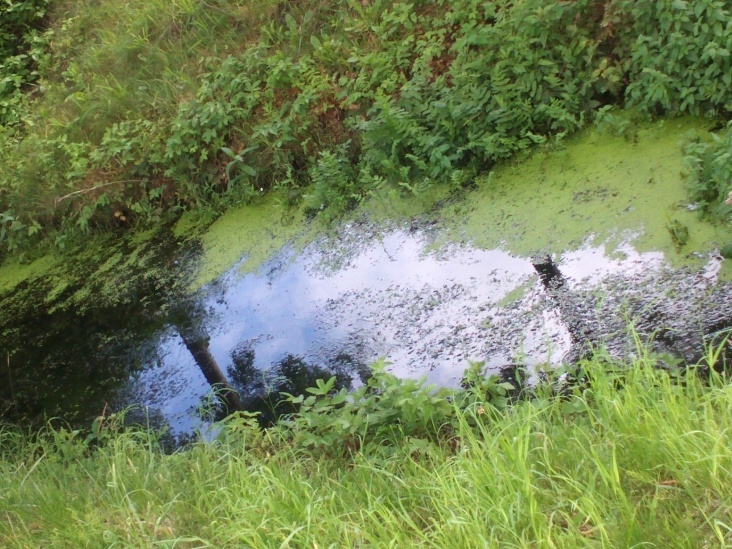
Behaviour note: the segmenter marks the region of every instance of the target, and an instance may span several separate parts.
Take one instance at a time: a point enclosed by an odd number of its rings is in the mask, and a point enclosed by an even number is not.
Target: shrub
[[[42,25],[49,0],[10,0],[0,4],[0,127],[14,125],[19,122],[24,88],[35,80],[38,74],[34,69],[42,50],[36,30]]]

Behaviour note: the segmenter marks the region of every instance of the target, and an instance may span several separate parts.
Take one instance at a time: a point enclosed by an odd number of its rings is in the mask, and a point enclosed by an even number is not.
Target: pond
[[[92,247],[16,284],[5,283],[0,320],[0,417],[9,421],[37,423],[51,416],[82,427],[98,415],[136,405],[130,416],[183,437],[204,428],[227,409],[259,410],[264,424],[285,411],[280,394],[301,392],[318,378],[336,376],[339,387],[353,388],[363,381],[371,362],[385,357],[392,373],[404,377],[422,377],[439,386],[457,386],[470,361],[484,361],[487,372],[505,373],[520,365],[531,374],[602,350],[612,360],[638,354],[637,335],[669,364],[698,361],[706,346],[719,343],[732,323],[732,293],[727,264],[717,253],[725,234],[698,224],[683,203],[678,174],[663,187],[671,206],[645,209],[644,204],[659,200],[657,187],[628,182],[630,172],[646,182],[649,169],[657,179],[678,168],[655,149],[667,149],[650,128],[645,140],[658,155],[658,165],[647,165],[647,152],[630,143],[622,161],[613,157],[614,175],[600,174],[595,149],[580,141],[538,163],[537,158],[497,171],[475,189],[401,221],[377,223],[360,214],[301,247],[283,239],[253,267],[249,252],[262,238],[224,219],[227,239],[219,247],[240,260],[192,291],[215,245],[211,239],[178,237],[172,228],[132,237],[111,235],[92,252]],[[676,253],[663,225],[670,212],[689,226],[701,245]],[[538,183],[531,179],[548,168],[571,175]],[[664,125],[662,137],[673,142],[687,127],[682,123],[672,132]],[[532,210],[539,225],[531,226]],[[211,386],[223,388],[215,397]]]

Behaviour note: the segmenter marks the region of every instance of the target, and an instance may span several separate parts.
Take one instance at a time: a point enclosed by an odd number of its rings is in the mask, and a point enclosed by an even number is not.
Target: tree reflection
[[[322,366],[308,363],[301,357],[289,354],[266,370],[255,367],[255,351],[249,346],[239,346],[231,353],[232,363],[228,371],[232,383],[239,391],[244,411],[259,412],[259,421],[262,426],[271,426],[282,416],[296,412],[299,408],[286,400],[286,394],[298,396],[306,393],[307,388],[315,386],[318,379],[336,378],[335,390],[345,389],[349,390],[353,389],[354,383],[366,381],[369,371],[366,365],[353,359],[350,355],[343,353],[337,356],[326,366]]]
[[[237,411],[244,410],[241,399],[238,393],[228,380],[210,350],[209,343],[210,338],[207,332],[205,319],[207,315],[202,302],[191,298],[183,300],[171,310],[169,317],[171,323],[175,328],[207,381],[211,386],[224,408],[223,415]]]
[[[571,347],[569,354],[565,358],[565,362],[574,363],[592,354],[592,342],[597,339],[590,326],[579,312],[581,309],[573,299],[568,289],[565,277],[550,255],[532,258],[532,264],[541,281],[549,297],[554,304],[562,322],[570,335]]]

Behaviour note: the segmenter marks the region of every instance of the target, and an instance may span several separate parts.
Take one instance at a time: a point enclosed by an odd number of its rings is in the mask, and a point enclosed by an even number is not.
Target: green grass
[[[0,252],[20,253],[38,243],[63,245],[66,238],[137,225],[151,226],[196,208],[216,214],[231,206],[257,202],[270,189],[280,190],[285,205],[305,207],[312,216],[334,219],[366,199],[392,191],[412,197],[439,183],[455,190],[469,185],[476,175],[539,144],[559,148],[563,139],[595,120],[632,140],[632,126],[611,108],[630,107],[645,116],[687,114],[728,119],[732,111],[729,7],[715,0],[678,1],[550,0],[371,1],[185,0],[160,1],[60,0],[50,5],[46,31],[26,34],[27,55],[15,64],[0,64],[0,76],[21,77],[7,102],[0,88],[0,105],[14,122],[0,129]],[[727,157],[720,155],[718,173],[727,173]]]
[[[643,356],[626,368],[611,374],[599,359],[584,366],[591,382],[561,399],[548,393],[501,409],[480,403],[454,414],[454,436],[417,438],[403,432],[387,438],[362,438],[350,452],[331,444],[327,449],[302,446],[286,427],[262,433],[241,419],[225,423],[219,440],[165,455],[148,432],[100,430],[101,445],[92,449],[78,436],[53,429],[31,439],[5,429],[0,436],[0,542],[3,547],[456,547],[724,547],[732,543],[732,387],[717,377],[703,383],[693,369],[678,378],[655,368],[652,357]]]

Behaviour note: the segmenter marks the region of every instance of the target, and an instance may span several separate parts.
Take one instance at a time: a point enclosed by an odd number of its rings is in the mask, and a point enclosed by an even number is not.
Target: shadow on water
[[[603,247],[590,245],[558,257],[519,258],[500,250],[481,250],[454,244],[436,245],[437,233],[414,229],[414,223],[406,229],[379,233],[366,226],[346,226],[333,239],[317,242],[298,255],[287,247],[256,273],[242,275],[237,268],[191,297],[185,290],[201,250],[193,242],[182,243],[167,235],[139,247],[118,244],[119,257],[137,254],[136,266],[109,268],[79,257],[77,272],[59,291],[58,280],[49,277],[22,284],[2,298],[3,313],[0,317],[0,418],[30,424],[54,415],[75,425],[86,425],[97,415],[135,405],[141,406],[130,415],[136,421],[167,428],[177,437],[205,428],[208,422],[235,410],[257,411],[264,426],[295,410],[284,396],[301,394],[319,378],[335,376],[338,388],[354,389],[369,373],[365,365],[383,356],[392,363],[390,371],[402,377],[425,377],[434,384],[457,386],[469,361],[484,361],[487,369],[523,387],[539,369],[581,358],[601,345],[618,358],[635,353],[635,340],[627,331],[628,322],[659,351],[689,362],[698,360],[705,341],[732,325],[732,289],[716,281],[714,259],[700,272],[669,269],[659,253],[640,254],[627,245],[610,256]]]
[[[143,255],[143,261],[125,267],[124,284],[108,284],[114,273],[86,257],[73,260],[67,270],[22,283],[2,297],[3,314],[0,319],[0,348],[4,359],[0,365],[0,420],[35,426],[51,419],[75,426],[87,426],[96,416],[133,406],[127,414],[128,420],[183,435],[204,427],[210,418],[218,419],[237,409],[260,413],[262,424],[272,424],[281,414],[295,411],[284,402],[284,393],[299,395],[318,379],[336,376],[337,387],[350,389],[368,369],[343,354],[321,367],[289,353],[268,364],[254,364],[254,350],[248,353],[242,350],[250,341],[232,349],[228,360],[220,361],[221,354],[230,350],[216,341],[212,349],[210,332],[220,331],[219,319],[211,302],[222,302],[221,284],[192,296],[185,292],[192,269],[182,267],[187,263],[194,264],[200,251],[189,243],[181,244],[167,234],[145,245],[145,253],[124,243],[115,243],[115,251],[124,256]]]
[[[122,273],[111,271],[98,274],[99,264],[88,257],[69,258],[67,271],[48,274],[38,279],[23,282],[2,298],[2,314],[0,318],[0,349],[3,359],[0,365],[0,417],[9,421],[34,424],[56,417],[73,425],[84,424],[107,408],[113,395],[128,383],[130,374],[144,367],[157,356],[156,335],[165,324],[165,306],[177,290],[173,278],[179,275],[170,268],[175,250],[183,251],[175,241],[157,240],[148,244],[150,258],[157,258],[154,263],[144,262],[144,272],[128,268]],[[128,243],[113,244],[120,257],[134,253]],[[116,279],[124,282],[106,285]]]

